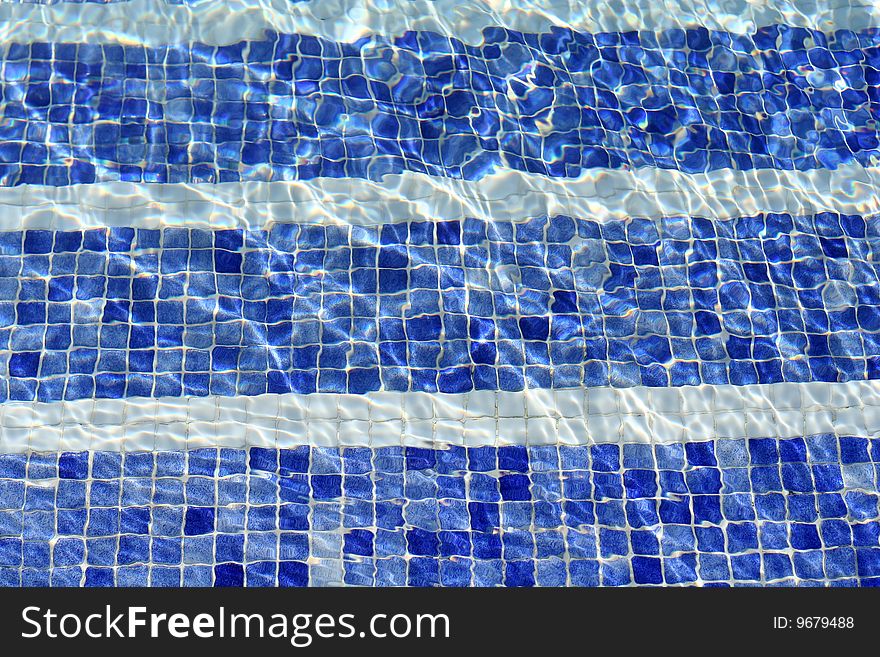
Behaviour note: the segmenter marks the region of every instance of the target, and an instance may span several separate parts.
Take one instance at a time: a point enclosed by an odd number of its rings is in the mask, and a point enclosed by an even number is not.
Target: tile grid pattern
[[[668,445],[633,443],[562,447],[550,446],[430,450],[413,448],[319,448],[134,452],[37,453],[0,456],[0,580],[5,585],[318,585],[322,584],[445,585],[584,585],[668,584],[880,585],[880,440],[822,435],[805,438],[710,441]]]
[[[0,185],[64,185],[110,181],[190,183],[354,177],[374,180],[406,171],[475,181],[497,170],[513,170],[568,179],[590,169],[656,167],[694,173],[726,169],[834,169],[851,161],[871,166],[880,154],[876,123],[880,33],[875,30],[825,32],[782,26],[768,26],[749,36],[699,29],[590,34],[557,28],[541,34],[486,27],[480,46],[430,32],[408,32],[397,38],[372,36],[348,44],[306,35],[271,34],[264,40],[221,46],[204,45],[155,47],[65,43],[11,43],[3,49],[0,82],[4,101],[0,134]]]
[[[560,216],[518,222],[463,221],[396,223],[380,227],[275,224],[269,231],[117,228],[82,231],[9,231],[0,233],[0,345],[11,352],[0,357],[0,400],[44,402],[96,398],[260,395],[266,393],[365,393],[380,390],[461,393],[473,390],[520,391],[527,388],[623,387],[864,380],[880,378],[880,281],[875,260],[879,245],[876,223],[857,216],[825,213],[808,217],[762,215],[725,221],[677,218],[603,223]]]
[[[523,221],[436,220],[368,226],[269,224],[265,230],[16,230],[0,232],[0,406],[0,569],[2,585],[508,585],[880,585],[880,458],[876,406],[851,391],[880,377],[880,291],[874,218],[837,214],[753,216],[717,221],[694,218],[691,207],[674,217],[606,222],[519,209]],[[230,45],[205,45],[195,33],[181,45],[6,41],[0,50],[0,184],[7,198],[24,184],[64,191],[82,183],[252,183],[357,179],[390,187],[388,175],[407,173],[442,184],[453,179],[490,187],[505,172],[573,186],[608,171],[652,170],[696,180],[699,174],[809,172],[877,165],[880,30],[839,29],[831,32],[772,25],[741,35],[701,28],[588,34],[554,27],[544,34],[488,27],[474,45],[421,28],[347,41],[275,31]],[[713,401],[743,403],[738,429],[702,397],[687,424],[681,399],[650,412],[627,406],[625,396],[591,416],[592,391],[642,390],[662,393],[710,388]],[[529,446],[401,447],[363,441],[378,417],[386,393],[395,393],[402,418],[395,439],[427,446],[467,441],[468,431]],[[796,405],[765,411],[723,389],[792,384],[804,400],[815,383],[827,385],[828,403]],[[257,410],[260,420],[220,442],[215,422]],[[450,392],[466,399],[446,424],[417,394],[448,401]],[[157,434],[180,430],[185,451],[164,449]],[[530,406],[563,391],[579,398],[573,405],[558,395],[533,422]],[[273,448],[281,434],[324,446]],[[342,406],[342,394],[364,402]]]

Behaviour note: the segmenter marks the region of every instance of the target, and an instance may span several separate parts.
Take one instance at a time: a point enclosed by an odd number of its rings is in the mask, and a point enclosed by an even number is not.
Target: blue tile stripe
[[[591,386],[668,386],[880,379],[880,235],[876,222],[853,216],[822,214],[809,217],[770,215],[718,221],[685,218],[601,223],[564,217],[538,218],[519,223],[477,221],[389,224],[379,227],[277,224],[267,231],[121,228],[56,232],[38,230],[0,233],[0,368],[0,399],[54,401],[65,399],[331,392],[365,393],[376,390],[443,392]]]
[[[338,583],[369,585],[509,585],[741,584],[880,585],[880,440],[822,435],[803,438],[712,441],[660,446],[632,443],[587,446],[420,449],[414,448],[319,448],[135,452],[38,453],[0,456],[0,583],[7,585],[296,585]]]
[[[267,34],[266,39],[219,47],[201,45],[155,47],[59,43],[9,44],[2,52],[2,111],[0,125],[0,185],[32,184],[58,185],[114,180],[153,182],[208,182],[355,177],[373,179],[405,171],[476,180],[494,171],[510,169],[557,177],[573,177],[595,167],[626,168],[657,167],[693,173],[721,169],[832,169],[847,163],[871,164],[880,153],[876,124],[880,30],[829,32],[773,25],[746,36],[700,29],[588,34],[559,29],[539,35],[488,27],[479,46],[425,31],[339,43],[311,36]]]

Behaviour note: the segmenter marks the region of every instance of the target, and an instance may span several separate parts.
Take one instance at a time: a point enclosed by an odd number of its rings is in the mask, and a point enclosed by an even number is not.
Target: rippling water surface
[[[744,1],[527,2],[206,0],[0,2],[0,583],[11,585],[849,585],[876,585],[880,576],[880,290],[878,212],[880,16],[872,3]]]

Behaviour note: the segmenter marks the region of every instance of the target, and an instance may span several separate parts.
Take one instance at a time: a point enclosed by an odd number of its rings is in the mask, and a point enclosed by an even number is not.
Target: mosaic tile
[[[398,37],[366,37],[350,44],[305,35],[273,34],[262,40],[219,46],[204,45],[156,47],[63,43],[8,44],[2,52],[3,124],[0,128],[0,178],[3,185],[33,184],[64,185],[112,180],[155,182],[209,182],[353,177],[380,180],[384,175],[409,171],[476,180],[494,171],[508,169],[556,177],[576,177],[587,169],[657,167],[695,173],[723,169],[833,169],[850,162],[874,164],[879,143],[873,122],[878,32],[841,30],[831,33],[771,25],[747,36],[703,29],[591,34],[556,28],[542,35],[488,27],[479,46],[430,32],[410,32]]]
[[[621,12],[562,0],[457,7],[447,2],[366,2],[237,2],[181,0],[26,0],[0,4],[7,36],[0,48],[0,373],[0,586],[876,586],[880,584],[880,287],[877,268],[878,78],[880,41],[874,8],[841,1],[797,13],[733,0],[705,19],[690,0],[628,1]]]
[[[455,448],[381,448],[209,449],[147,453],[81,452],[0,455],[0,584],[9,585],[301,586],[322,584],[444,586],[794,585],[875,585],[880,583],[880,440],[818,435],[804,438],[713,441],[657,446],[644,443],[568,446]]]
[[[0,383],[0,398],[12,401],[195,395],[254,395],[266,393],[365,393],[378,390],[458,393],[470,391],[591,386],[669,386],[879,379],[880,323],[876,230],[862,217],[824,214],[810,217],[767,215],[717,222],[687,218],[600,223],[559,216],[518,222],[412,222],[373,227],[277,224],[268,231],[118,228],[86,231],[24,231],[0,233],[0,344],[9,351],[0,358],[8,379]]]

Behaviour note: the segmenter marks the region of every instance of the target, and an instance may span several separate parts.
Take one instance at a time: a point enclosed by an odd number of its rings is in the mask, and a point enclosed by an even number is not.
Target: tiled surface
[[[0,225],[0,585],[134,585],[880,585],[880,337],[875,168],[880,151],[876,122],[880,37],[872,9],[838,2],[788,18],[827,30],[773,25],[776,7],[720,7],[716,23],[734,32],[701,29],[688,2],[648,8],[636,0],[621,13],[553,0],[498,10],[388,2],[366,14],[354,4],[261,2],[258,9],[233,2],[223,17],[211,1],[52,3],[53,7],[0,6],[6,22],[0,57],[0,202],[11,211]],[[548,28],[547,16],[573,16],[572,29]],[[852,208],[853,214],[816,214],[825,207]],[[418,12],[450,18],[439,28]]]
[[[394,38],[366,37],[350,44],[308,36],[283,34],[228,46],[134,46],[57,43],[8,44],[2,52],[3,105],[0,153],[0,181],[3,185],[32,184],[63,185],[111,180],[158,182],[209,182],[353,177],[379,180],[387,174],[409,171],[476,180],[497,169],[509,169],[557,177],[573,177],[590,168],[660,167],[693,173],[719,169],[831,169],[851,161],[869,165],[878,154],[878,140],[872,117],[877,69],[877,32],[841,30],[829,33],[771,25],[748,37],[700,29],[588,34],[560,29],[539,35],[488,27],[479,47],[431,32],[410,32]]]
[[[0,579],[3,584],[104,585],[120,584],[189,585],[305,585],[309,584],[458,585],[795,584],[880,585],[878,490],[880,440],[815,435],[805,439],[699,442],[661,446],[631,443],[558,448],[554,446],[432,450],[409,448],[354,449],[314,448],[138,453],[36,453],[0,457]]]
[[[120,397],[324,392],[357,394],[380,390],[458,393],[470,391],[591,386],[668,386],[878,379],[880,296],[876,265],[877,234],[871,219],[825,214],[806,218],[774,215],[717,222],[695,219],[599,223],[562,217],[512,223],[479,221],[397,224],[373,227],[278,224],[269,231],[142,230],[32,231],[0,233],[0,339],[9,352],[0,359],[9,378],[0,384],[2,399],[46,401]]]

